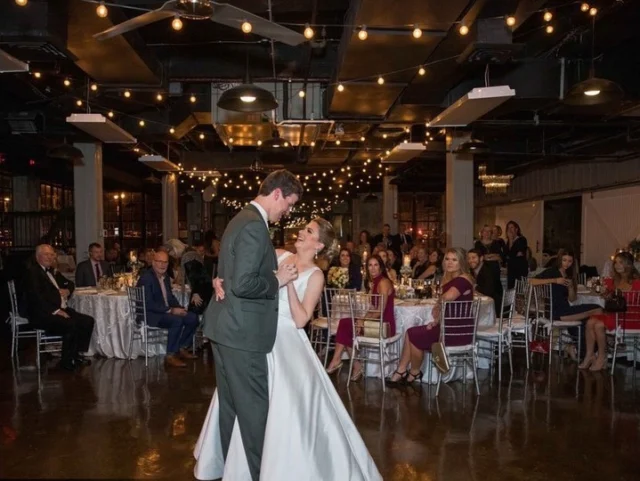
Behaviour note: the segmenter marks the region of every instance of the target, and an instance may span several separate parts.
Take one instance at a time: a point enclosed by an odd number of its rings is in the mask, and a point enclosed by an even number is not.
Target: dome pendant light
[[[245,79],[244,83],[223,92],[218,101],[217,106],[222,109],[238,112],[251,113],[262,112],[272,110],[278,107],[278,103],[272,93],[251,83],[249,75],[248,61],[247,57],[247,65]]]

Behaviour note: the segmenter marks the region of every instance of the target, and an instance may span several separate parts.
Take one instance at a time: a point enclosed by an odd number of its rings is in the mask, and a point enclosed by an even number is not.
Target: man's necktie
[[[99,281],[101,277],[100,266],[99,268],[99,263],[97,263],[95,264],[96,276],[96,280]]]

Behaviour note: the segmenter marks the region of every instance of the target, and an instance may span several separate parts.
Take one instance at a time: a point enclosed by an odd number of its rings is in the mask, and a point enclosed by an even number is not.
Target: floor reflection
[[[523,368],[499,385],[482,378],[482,396],[475,396],[472,384],[455,383],[443,386],[437,399],[429,386],[383,392],[375,379],[346,387],[344,376],[338,379],[337,388],[347,408],[354,419],[385,480],[400,481],[463,480],[636,479],[638,462],[639,414],[636,377],[631,367],[620,366],[614,378],[605,373],[580,372],[573,363],[560,364],[547,371],[542,363],[527,373]],[[195,362],[186,370],[165,370],[162,359],[151,359],[147,369],[143,360],[96,359],[91,366],[71,375],[46,367],[40,376],[26,366],[0,365],[0,477],[91,478],[192,479],[192,452],[216,382],[210,358]]]

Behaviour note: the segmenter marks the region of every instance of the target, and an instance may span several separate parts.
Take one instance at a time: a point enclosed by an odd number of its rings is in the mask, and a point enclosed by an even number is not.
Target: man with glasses
[[[172,292],[170,279],[167,273],[169,262],[169,254],[164,251],[159,251],[154,254],[152,268],[145,271],[138,281],[138,287],[144,287],[148,326],[168,329],[168,335],[166,365],[174,367],[185,367],[186,365],[181,359],[193,359],[197,357],[188,351],[188,347],[192,345],[193,336],[198,325],[198,318],[196,314],[188,311],[182,307]]]

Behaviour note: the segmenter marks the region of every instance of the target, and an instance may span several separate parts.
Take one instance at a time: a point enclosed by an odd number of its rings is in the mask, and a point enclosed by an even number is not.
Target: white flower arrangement
[[[327,277],[327,284],[331,287],[345,289],[348,283],[349,279],[348,268],[340,267],[331,267],[328,272]]]

